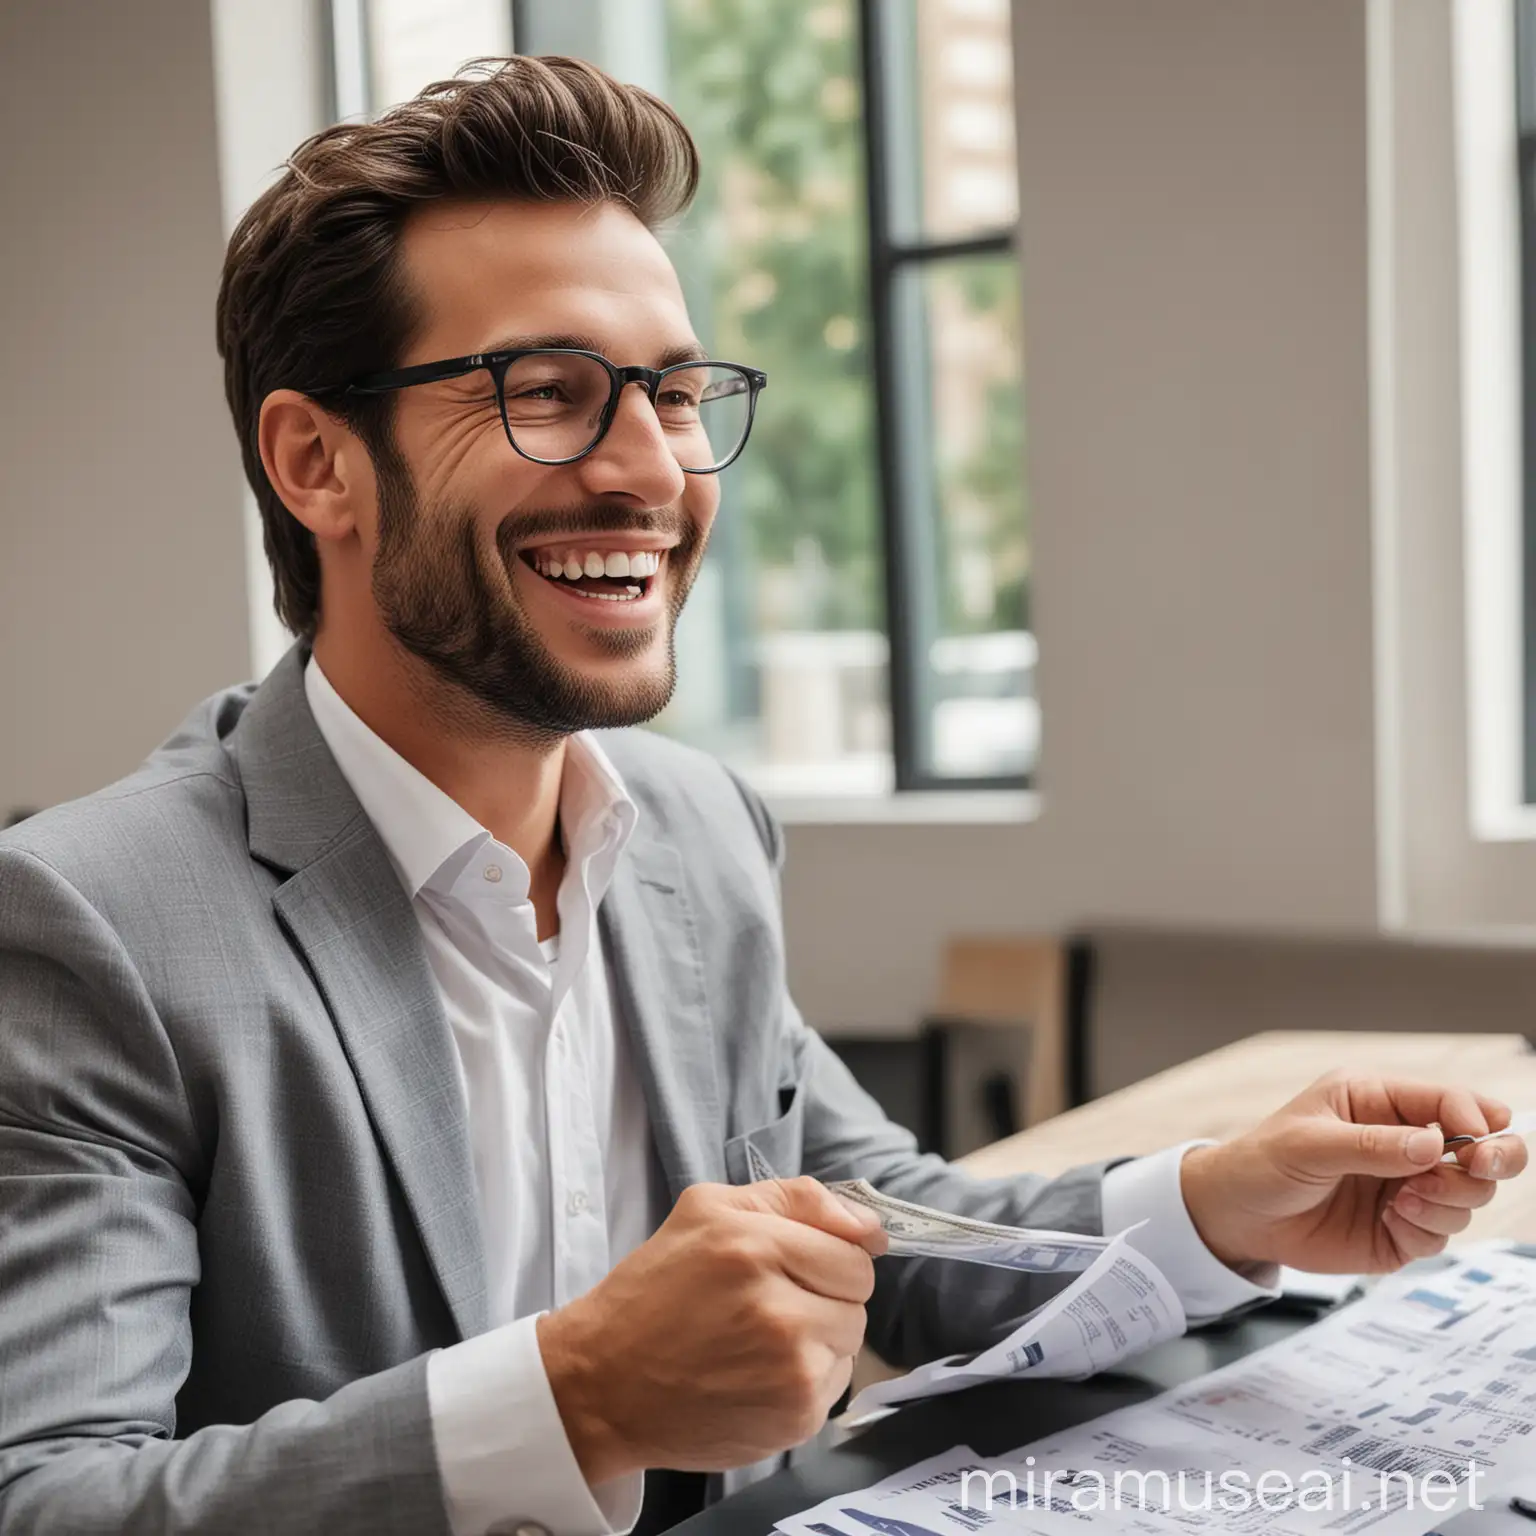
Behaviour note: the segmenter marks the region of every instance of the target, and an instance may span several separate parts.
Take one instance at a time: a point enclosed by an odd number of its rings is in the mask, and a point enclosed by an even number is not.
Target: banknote
[[[1037,1273],[1076,1272],[1088,1269],[1108,1248],[1111,1238],[1013,1227],[944,1212],[896,1198],[877,1189],[864,1179],[831,1182],[826,1186],[846,1202],[874,1211],[889,1239],[889,1252],[894,1255],[943,1258]]]

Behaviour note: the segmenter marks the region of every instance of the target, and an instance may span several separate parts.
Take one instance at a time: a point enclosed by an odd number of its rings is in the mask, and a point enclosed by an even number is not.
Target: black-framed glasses
[[[536,348],[483,353],[366,375],[344,386],[344,394],[379,394],[487,370],[494,381],[498,407],[510,444],[520,456],[543,465],[573,464],[594,450],[611,427],[623,388],[631,384],[642,385],[682,471],[693,474],[719,473],[737,459],[750,433],[759,392],[767,384],[767,374],[743,365],[709,360],[682,362],[658,370],[638,365],[619,367],[598,353],[574,348]]]

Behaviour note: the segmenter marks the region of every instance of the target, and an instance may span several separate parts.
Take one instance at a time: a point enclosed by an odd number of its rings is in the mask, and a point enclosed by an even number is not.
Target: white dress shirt
[[[557,897],[560,937],[539,944],[526,863],[377,736],[340,698],[312,657],[304,676],[307,696],[321,735],[384,844],[413,905],[450,1028],[465,1102],[487,1267],[491,1332],[435,1353],[428,1362],[428,1390],[440,1467],[454,1536],[480,1536],[501,1526],[540,1525],[563,1536],[594,1536],[634,1524],[644,1489],[640,1474],[590,1490],[571,1450],[546,1375],[534,1332],[538,1315],[588,1290],[659,1225],[667,1207],[641,1086],[624,1029],[616,1029],[595,915],[635,821],[636,809],[596,740],[580,734],[569,741],[558,809],[567,867]]]
[[[612,1536],[635,1523],[644,1491],[641,1474],[589,1488],[565,1434],[537,1345],[537,1316],[590,1289],[661,1224],[667,1204],[642,1091],[625,1032],[616,1026],[595,916],[638,815],[615,770],[593,738],[578,733],[568,743],[558,811],[567,864],[557,897],[559,937],[539,943],[526,863],[360,721],[311,658],[304,675],[307,697],[321,735],[383,843],[411,900],[452,1034],[465,1105],[487,1265],[491,1330],[431,1355],[427,1386],[437,1453],[453,1536],[474,1536],[538,1525],[560,1536]],[[1112,1168],[1102,1189],[1106,1233],[1146,1221],[1134,1241],[1176,1287],[1191,1320],[1217,1315],[1273,1291],[1273,1273],[1237,1276],[1204,1248],[1182,1201],[1178,1165],[1191,1144]]]

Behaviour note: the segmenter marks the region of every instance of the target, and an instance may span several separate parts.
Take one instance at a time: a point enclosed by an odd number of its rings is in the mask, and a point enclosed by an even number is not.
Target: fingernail
[[[1497,1178],[1503,1170],[1505,1165],[1505,1153],[1501,1150],[1496,1148],[1491,1150],[1488,1160],[1488,1178]]]
[[[1422,1129],[1415,1132],[1407,1138],[1405,1145],[1406,1156],[1413,1162],[1424,1164],[1431,1163],[1440,1156],[1443,1148],[1443,1140],[1438,1130]]]
[[[1398,1211],[1406,1217],[1411,1218],[1422,1213],[1424,1209],[1424,1203],[1415,1195],[1405,1190],[1400,1192],[1395,1202]]]

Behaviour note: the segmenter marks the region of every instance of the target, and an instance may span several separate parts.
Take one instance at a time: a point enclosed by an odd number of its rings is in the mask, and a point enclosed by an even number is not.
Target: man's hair
[[[400,268],[400,235],[406,217],[426,203],[454,197],[621,204],[652,229],[684,211],[697,188],[698,158],[691,136],[671,108],[645,90],[618,82],[591,64],[566,57],[481,59],[372,122],[338,124],[314,136],[294,151],[281,178],[253,202],[230,238],[217,305],[217,332],[227,397],[261,515],[278,616],[296,634],[312,638],[318,618],[321,572],[313,535],[285,508],[264,471],[258,447],[259,408],[271,390],[301,389],[348,421],[375,457],[392,455],[392,397],[344,396],[334,388],[362,374],[396,367],[420,319]]]

